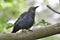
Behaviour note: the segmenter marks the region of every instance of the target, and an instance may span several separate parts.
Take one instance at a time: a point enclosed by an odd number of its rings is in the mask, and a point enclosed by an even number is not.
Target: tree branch
[[[52,35],[59,34],[60,32],[60,23],[57,23],[57,24],[47,27],[35,28],[34,27],[33,32],[30,31],[17,33],[12,33],[4,34],[0,34],[0,40],[35,40],[41,38],[47,37]]]
[[[58,14],[60,14],[60,12],[58,12],[50,7],[51,6],[47,5],[48,8],[54,12]]]

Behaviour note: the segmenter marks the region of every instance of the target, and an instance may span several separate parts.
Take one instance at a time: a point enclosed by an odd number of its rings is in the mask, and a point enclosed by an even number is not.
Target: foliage
[[[14,20],[18,17],[19,17],[20,14],[25,11],[26,11],[25,8],[26,7],[27,7],[26,1],[24,0],[0,0],[0,33],[5,33],[10,32],[11,29],[10,28],[14,25],[7,22],[12,19]],[[23,10],[24,11],[22,11],[22,10]]]
[[[40,19],[42,20],[34,25],[36,25],[43,24],[41,25],[47,26],[52,24],[48,22],[44,19]]]

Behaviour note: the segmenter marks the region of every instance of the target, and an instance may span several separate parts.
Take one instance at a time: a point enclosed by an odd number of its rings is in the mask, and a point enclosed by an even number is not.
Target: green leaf
[[[13,2],[13,0],[3,0],[6,2]]]
[[[6,29],[8,29],[12,27],[13,25],[14,27],[14,25],[10,23],[8,24],[7,25]]]

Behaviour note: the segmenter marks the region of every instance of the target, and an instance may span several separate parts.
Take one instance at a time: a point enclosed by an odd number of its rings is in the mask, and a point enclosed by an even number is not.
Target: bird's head
[[[40,7],[38,6],[34,7],[30,7],[28,11],[35,12],[36,8]]]

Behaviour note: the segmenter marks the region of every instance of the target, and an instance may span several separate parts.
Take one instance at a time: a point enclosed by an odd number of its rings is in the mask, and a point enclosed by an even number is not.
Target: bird
[[[36,8],[40,7],[38,6],[34,7],[30,7],[27,12],[25,12],[22,14],[21,15],[14,24],[14,25],[13,29],[11,33],[15,33],[21,29],[24,29],[29,30],[31,28],[35,21],[34,22],[35,18],[35,14]]]

